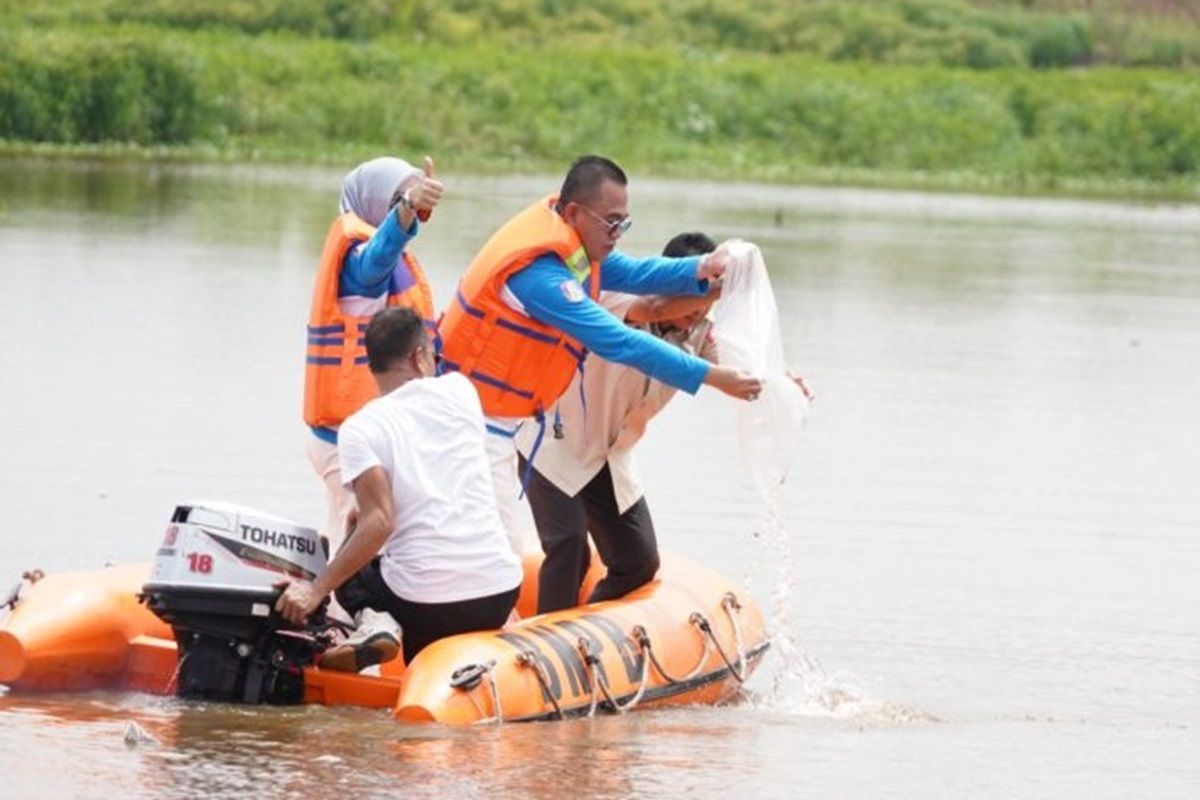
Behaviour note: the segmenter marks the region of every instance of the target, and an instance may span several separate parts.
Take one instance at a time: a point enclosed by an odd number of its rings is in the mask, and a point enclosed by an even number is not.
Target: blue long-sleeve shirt
[[[397,213],[389,212],[373,236],[367,241],[351,248],[344,259],[339,279],[338,298],[352,297],[379,298],[389,293],[389,286],[393,284],[391,291],[395,292],[402,291],[415,283],[415,279],[401,261],[401,256],[407,243],[418,234],[418,222],[415,218],[407,231],[401,228]]]
[[[709,364],[651,335],[628,326],[590,299],[562,260],[554,254],[548,254],[535,259],[529,266],[509,277],[506,285],[531,317],[563,331],[603,358],[635,368],[662,382],[689,393],[695,393],[708,373]],[[601,265],[601,288],[635,294],[703,294],[708,290],[707,281],[697,281],[695,275],[699,257],[677,259],[660,257],[636,258],[614,251]]]

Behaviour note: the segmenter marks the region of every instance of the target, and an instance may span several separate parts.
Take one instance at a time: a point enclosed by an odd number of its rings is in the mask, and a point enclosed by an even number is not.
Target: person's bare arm
[[[642,296],[632,303],[625,315],[625,321],[634,324],[658,322],[678,319],[698,311],[705,311],[713,302],[708,296]]]
[[[378,554],[394,527],[394,503],[388,475],[382,467],[376,465],[354,479],[353,487],[358,508],[358,526],[342,547],[324,572],[314,582],[294,581],[288,584],[276,604],[276,610],[286,619],[300,626],[328,595],[368,563]]]
[[[639,296],[629,307],[625,314],[624,321],[636,324],[677,320],[697,312],[706,312],[716,299],[720,298],[722,282],[720,278],[715,278],[710,281],[710,287],[707,294],[699,296],[685,295],[673,296],[655,295]]]
[[[741,370],[730,367],[712,364],[703,382],[737,399],[748,400],[756,400],[761,392],[762,386],[762,381]]]

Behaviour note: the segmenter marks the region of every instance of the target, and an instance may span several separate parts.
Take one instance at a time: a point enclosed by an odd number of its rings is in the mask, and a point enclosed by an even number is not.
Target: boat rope
[[[735,594],[731,590],[722,598],[722,607],[725,611],[730,621],[734,639],[740,673],[740,677],[735,673],[739,683],[743,683],[748,676],[746,669],[746,661],[742,637],[738,620],[742,608]]]
[[[583,658],[584,663],[588,670],[590,677],[589,682],[591,686],[591,698],[589,707],[585,716],[590,719],[594,717],[595,711],[598,703],[597,696],[598,682],[595,678],[595,674],[592,668],[592,664],[594,660],[598,660],[592,652],[590,642],[586,639],[581,637],[578,641],[578,647]]]
[[[721,605],[730,620],[734,637],[737,658],[736,663],[730,660],[707,619],[698,612],[693,613],[692,619],[712,642],[721,658],[729,669],[734,678],[740,683],[744,683],[748,676],[740,631],[734,611],[740,611],[741,607],[734,594],[730,592],[723,597]]]
[[[632,634],[648,657],[650,662],[658,673],[670,684],[678,684],[687,682],[696,677],[706,664],[711,653],[711,644],[709,638],[705,637],[699,623],[705,618],[695,612],[689,618],[689,623],[696,627],[700,631],[703,650],[696,664],[688,673],[681,677],[672,676],[660,663],[653,649],[650,638],[645,628],[639,625],[633,629]]]
[[[533,652],[529,650],[523,650],[518,655],[516,659],[518,665],[533,670],[541,689],[543,697],[549,701],[553,707],[557,718],[560,720],[564,719],[564,715],[555,695],[551,691],[548,678],[543,667]]]
[[[492,671],[496,665],[496,660],[490,660],[482,664],[471,663],[458,668],[451,675],[449,682],[452,687],[465,693],[471,701],[480,717],[477,723],[494,722],[501,725],[504,721],[498,688]],[[473,690],[479,686],[486,679],[492,701],[493,716],[486,716],[473,694]]]
[[[497,686],[492,668],[497,664],[493,659],[489,664],[486,676],[492,700],[493,708],[495,713],[494,720],[498,726],[503,724],[504,720],[499,691]],[[487,722],[492,720],[483,719],[479,722]]]
[[[609,709],[618,714],[624,713],[634,708],[644,695],[649,675],[649,659],[644,647],[641,656],[641,674],[638,687],[634,695],[622,704],[612,695],[598,655],[592,645],[592,640],[581,636],[578,641],[578,648],[587,667],[592,685],[592,698],[587,717],[593,717],[597,704],[596,689],[600,690]]]

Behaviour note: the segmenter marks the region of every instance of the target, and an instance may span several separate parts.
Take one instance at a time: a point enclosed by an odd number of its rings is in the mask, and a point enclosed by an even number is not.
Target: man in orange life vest
[[[325,532],[335,553],[344,536],[347,518],[354,505],[354,497],[342,484],[337,455],[337,431],[343,420],[379,394],[368,369],[364,333],[373,314],[393,305],[413,308],[432,330],[434,313],[431,289],[419,263],[406,247],[441,199],[443,184],[433,177],[432,159],[426,157],[423,171],[398,158],[383,157],[360,164],[344,178],[339,214],[329,230],[318,267],[307,331],[304,419],[312,433],[308,448],[309,461],[326,486],[329,513]]]
[[[546,416],[591,351],[606,359],[633,367],[666,384],[693,394],[704,383],[740,399],[756,399],[762,381],[741,371],[708,362],[623,323],[595,302],[601,289],[637,294],[702,295],[725,272],[726,256],[722,249],[698,258],[634,258],[614,250],[617,240],[630,226],[626,174],[610,159],[592,155],[578,158],[568,172],[559,194],[539,200],[511,219],[489,239],[471,263],[441,321],[442,369],[461,371],[477,387],[487,421],[489,454],[498,505],[514,549],[524,549],[523,532],[519,530],[517,500],[520,492],[514,436],[520,424],[537,424],[540,430],[529,457],[536,464],[536,451],[547,422]]]

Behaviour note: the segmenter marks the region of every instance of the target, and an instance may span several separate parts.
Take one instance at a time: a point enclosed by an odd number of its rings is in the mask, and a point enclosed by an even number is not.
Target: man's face
[[[691,336],[694,327],[703,320],[708,309],[706,307],[674,319],[659,322],[655,328],[656,335],[670,340],[679,343]]]
[[[615,182],[606,180],[602,183],[593,196],[585,202],[570,202],[563,210],[563,218],[578,233],[589,258],[600,263],[611,253],[622,233],[617,224],[628,218],[628,195],[626,187]]]

